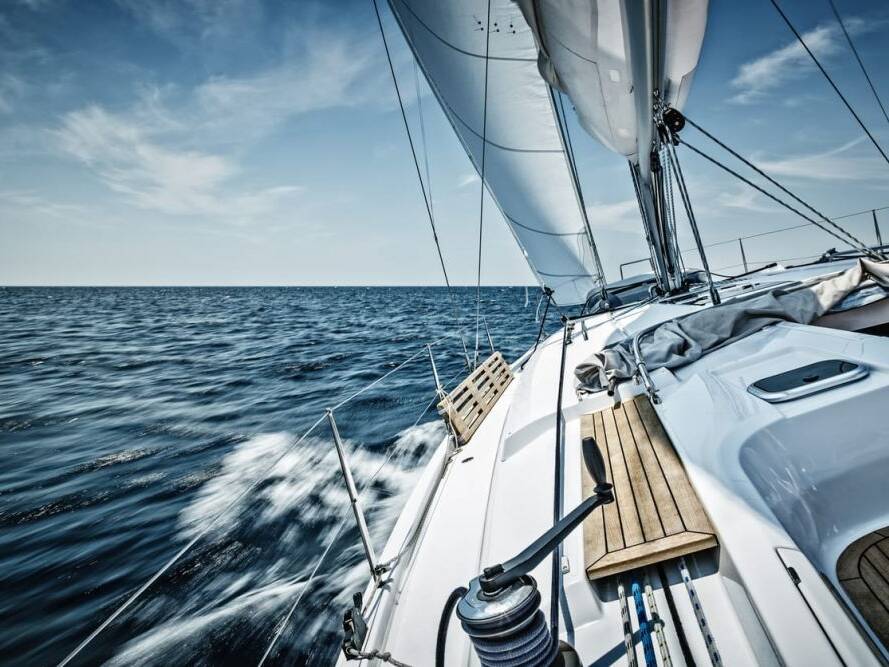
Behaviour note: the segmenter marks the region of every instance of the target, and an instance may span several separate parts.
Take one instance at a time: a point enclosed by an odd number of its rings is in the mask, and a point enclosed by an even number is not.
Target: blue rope
[[[657,667],[657,662],[651,635],[652,628],[649,622],[643,599],[642,590],[638,583],[632,582],[631,589],[638,618],[640,636],[642,641],[646,667]]]

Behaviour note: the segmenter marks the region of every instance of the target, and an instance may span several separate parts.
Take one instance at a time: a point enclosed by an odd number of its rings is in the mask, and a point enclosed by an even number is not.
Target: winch
[[[469,637],[483,667],[524,666],[545,666],[566,664],[565,652],[560,650],[558,638],[553,636],[540,607],[541,597],[536,581],[528,573],[546,557],[597,507],[614,501],[612,486],[607,482],[604,459],[594,438],[585,438],[582,444],[583,458],[590,475],[596,483],[593,495],[585,500],[518,555],[504,563],[488,567],[465,588],[455,589],[443,610],[438,636],[435,665],[444,667],[445,641],[449,620],[455,604],[457,616]]]

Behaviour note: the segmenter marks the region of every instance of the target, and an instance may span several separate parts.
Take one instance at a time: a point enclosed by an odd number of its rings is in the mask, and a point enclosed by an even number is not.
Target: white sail
[[[629,159],[659,287],[667,291],[680,288],[684,280],[678,242],[664,221],[661,185],[654,173],[659,168],[650,156],[660,145],[655,129],[654,110],[657,101],[678,108],[684,104],[699,57],[707,20],[708,0],[517,0],[535,35],[539,49],[541,75],[555,87],[568,94],[575,106],[581,124],[606,147]]]
[[[652,97],[654,89],[668,105],[680,109],[684,105],[698,61],[706,26],[709,0],[518,0],[535,33],[540,49],[541,74],[554,86],[568,94],[575,106],[581,124],[605,146],[635,162],[649,151]],[[652,39],[652,35],[662,35],[660,43]]]
[[[485,182],[541,284],[553,289],[556,302],[562,305],[582,304],[599,283],[593,241],[578,196],[550,89],[537,70],[538,53],[534,38],[518,6],[511,0],[491,0],[491,35],[487,44],[488,0],[390,0],[391,7],[432,88],[474,165],[481,172],[483,133],[486,139]],[[488,55],[488,85],[485,91],[486,46]]]

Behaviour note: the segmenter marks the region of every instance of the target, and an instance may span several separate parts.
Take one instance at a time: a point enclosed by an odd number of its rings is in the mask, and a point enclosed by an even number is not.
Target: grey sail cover
[[[491,31],[489,48],[487,97],[485,93],[486,28],[489,0],[390,0],[392,10],[433,91],[477,170],[481,172],[483,133],[486,139],[485,182],[540,284],[553,289],[555,301],[561,305],[582,304],[599,283],[591,236],[580,204],[549,86],[538,72],[535,40],[518,6],[511,0],[491,0]]]
[[[836,276],[821,281],[810,287],[789,291],[777,289],[762,295],[701,310],[661,324],[640,340],[640,352],[648,370],[660,368],[676,369],[696,361],[705,355],[779,322],[809,324],[839,304],[867,279],[885,288],[889,288],[889,264],[859,259],[855,266]],[[637,370],[630,338],[610,345],[587,359],[575,368],[579,388],[593,392],[614,386],[633,377]]]

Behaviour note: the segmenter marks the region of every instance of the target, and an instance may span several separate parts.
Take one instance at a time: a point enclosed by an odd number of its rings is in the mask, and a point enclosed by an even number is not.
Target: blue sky
[[[0,284],[440,284],[441,277],[370,1],[260,3],[253,0],[116,1],[6,0],[0,7]],[[889,170],[784,27],[768,0],[711,0],[709,27],[687,113],[832,216],[889,204]],[[392,21],[387,21],[399,78],[408,95],[410,120],[418,130],[417,90],[424,114],[436,215],[447,265],[455,283],[475,284],[478,178],[422,80],[417,87],[412,61]],[[617,277],[619,263],[646,255],[625,162],[599,147],[574,124],[572,134],[591,221],[609,277]],[[726,178],[694,156],[680,152],[705,243],[797,224],[798,220]],[[826,0],[783,0],[784,7],[884,146],[889,147],[889,130],[835,24]],[[877,0],[836,0],[883,99],[889,103],[889,6]],[[495,207],[487,206],[482,281],[488,284],[529,284],[533,279]],[[805,229],[747,241],[750,261],[808,256],[837,244],[821,231]],[[739,271],[737,246],[729,243],[711,250],[712,266]],[[874,238],[869,215],[843,221],[870,242]],[[687,129],[687,138],[703,148],[707,142]],[[683,248],[692,244],[686,229],[680,229]],[[889,210],[883,212],[885,237],[889,238]]]

